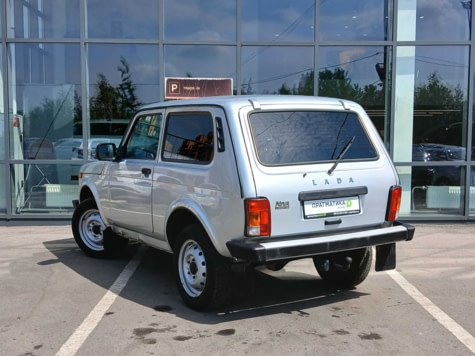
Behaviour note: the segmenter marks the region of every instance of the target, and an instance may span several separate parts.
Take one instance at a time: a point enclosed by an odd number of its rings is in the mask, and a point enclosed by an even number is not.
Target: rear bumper
[[[288,239],[271,239],[267,240],[263,239],[255,240],[245,238],[232,240],[226,244],[232,256],[238,259],[258,263],[264,263],[270,261],[288,259],[297,259],[322,254],[366,247],[371,246],[383,245],[401,241],[408,241],[412,239],[414,234],[415,229],[412,225],[396,222],[392,226],[386,227],[381,227],[367,230],[328,235],[310,235],[287,238]]]

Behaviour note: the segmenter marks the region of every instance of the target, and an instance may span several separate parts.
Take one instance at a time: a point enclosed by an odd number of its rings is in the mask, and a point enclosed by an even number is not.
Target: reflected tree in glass
[[[436,72],[430,74],[426,82],[416,86],[414,94],[414,132],[413,143],[435,143],[447,145],[461,146],[465,146],[462,129],[463,114],[465,101],[463,91],[459,84],[452,86],[444,81],[442,77]]]
[[[125,58],[121,57],[121,65],[116,67],[121,74],[121,81],[117,87],[112,86],[104,74],[99,73],[96,85],[97,94],[90,98],[90,115],[91,119],[105,119],[110,120],[116,118],[126,119],[130,118],[141,104],[136,93],[136,86],[132,79],[132,74],[130,71],[130,67]]]

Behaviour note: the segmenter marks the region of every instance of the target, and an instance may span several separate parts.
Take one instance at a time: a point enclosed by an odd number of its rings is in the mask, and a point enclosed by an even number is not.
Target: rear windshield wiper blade
[[[331,175],[336,168],[339,163],[345,154],[353,143],[356,137],[357,136],[353,136],[348,142],[338,156],[334,164],[328,171],[328,175]]]

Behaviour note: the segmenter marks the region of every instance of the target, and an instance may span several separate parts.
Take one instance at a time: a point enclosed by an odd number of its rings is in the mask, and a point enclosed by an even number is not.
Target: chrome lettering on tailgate
[[[289,201],[277,201],[275,205],[275,210],[284,209],[289,209]]]

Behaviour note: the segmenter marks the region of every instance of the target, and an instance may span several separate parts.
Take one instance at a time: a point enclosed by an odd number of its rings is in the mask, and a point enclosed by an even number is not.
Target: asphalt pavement
[[[183,304],[175,288],[170,255],[142,246],[131,246],[125,255],[106,260],[93,259],[84,255],[76,245],[69,226],[0,226],[0,355],[180,355],[192,353],[196,355],[263,355],[292,353],[296,355],[475,355],[475,320],[473,311],[475,291],[475,224],[417,224],[414,240],[397,244],[397,268],[389,272],[372,272],[362,284],[353,290],[339,290],[326,286],[317,275],[310,259],[294,261],[278,272],[257,269],[253,278],[255,291],[247,293],[248,280],[242,283],[242,293],[235,297],[231,305],[222,310],[203,313],[192,311]]]

